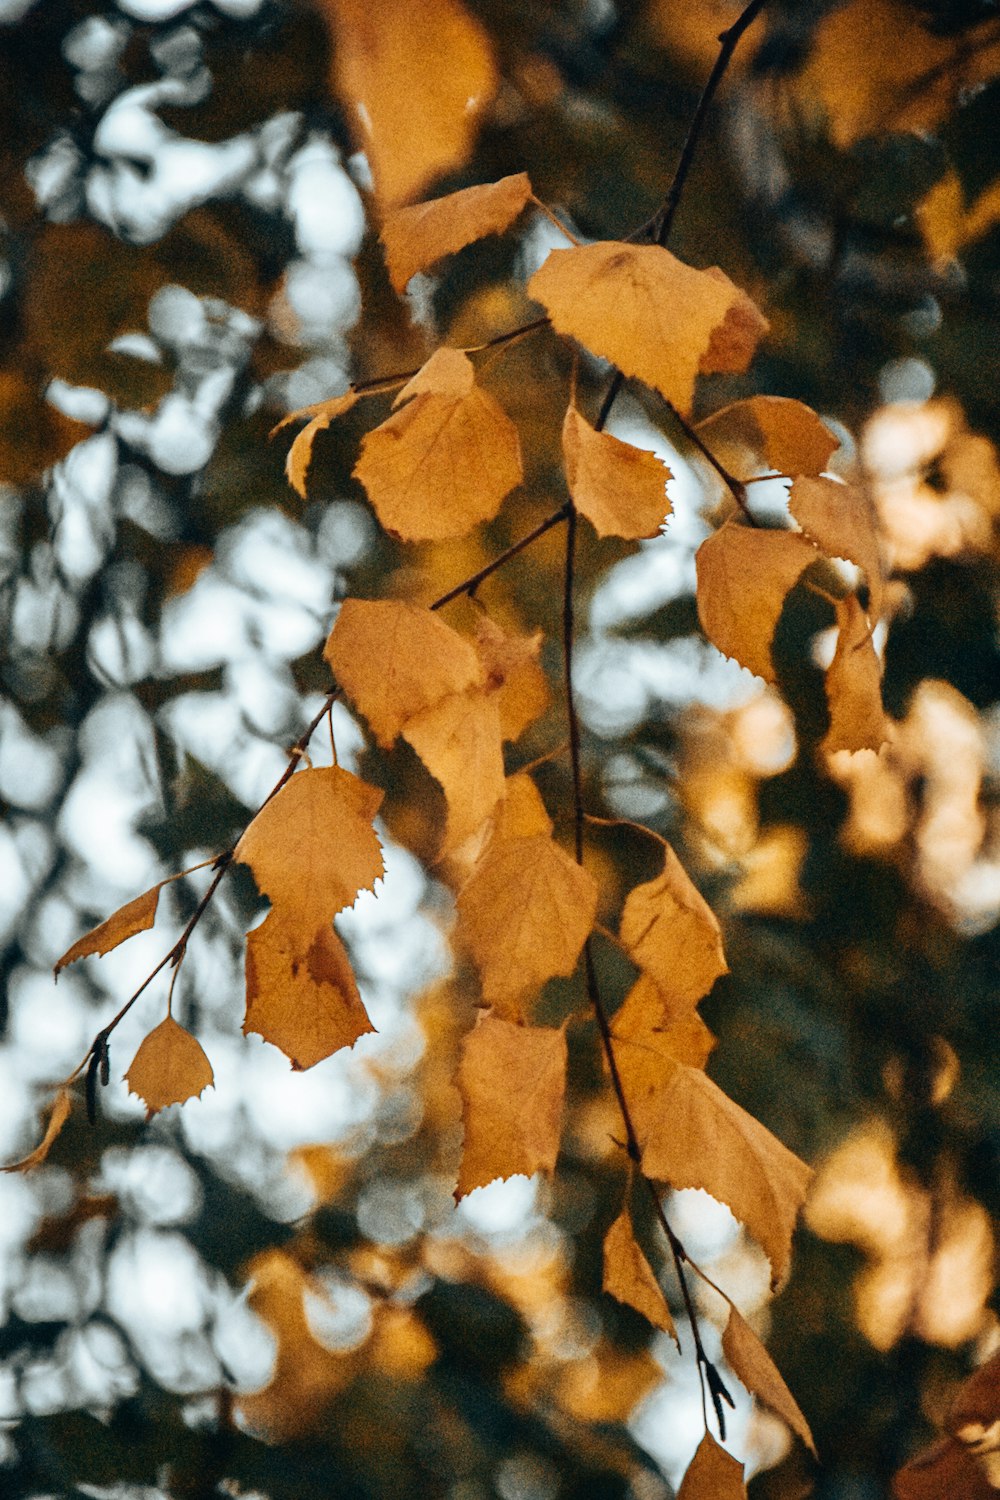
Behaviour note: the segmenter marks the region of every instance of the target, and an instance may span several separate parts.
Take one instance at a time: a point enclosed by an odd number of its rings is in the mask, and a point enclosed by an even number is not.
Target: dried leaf
[[[215,1081],[211,1064],[197,1039],[168,1015],[141,1043],[125,1076],[129,1091],[139,1097],[146,1105],[148,1118],[158,1111],[199,1095]]]
[[[713,331],[708,348],[699,362],[698,373],[743,373],[749,367],[761,338],[768,332],[770,325],[748,294],[741,289],[736,289],[737,295],[730,304],[722,321]],[[703,274],[714,279],[721,285],[728,287],[733,285],[719,267],[709,267]]]
[[[885,741],[885,720],[881,692],[881,667],[872,643],[866,618],[856,598],[852,595],[839,602],[837,607],[840,629],[834,658],[826,674],[825,685],[830,713],[830,725],[821,747],[828,752],[870,750],[877,752]]]
[[[671,476],[669,469],[653,453],[638,449],[603,431],[599,432],[571,405],[567,410],[562,433],[563,452],[568,486],[576,508],[591,521],[600,536],[617,536],[632,539],[655,536],[672,509],[664,487]]]
[[[816,550],[806,538],[793,532],[756,529],[729,521],[705,541],[696,553],[698,614],[705,635],[722,652],[767,681],[777,681],[770,649],[786,597],[807,567],[818,559]]]
[[[367,153],[380,202],[390,206],[414,200],[436,176],[463,166],[471,152],[478,123],[497,86],[497,73],[489,38],[458,0],[407,0],[407,4],[373,5],[363,0],[326,0],[336,34],[332,77],[359,147]]]
[[[154,924],[160,893],[166,881],[159,883],[117,910],[113,914],[74,943],[53,967],[56,977],[69,964],[89,955],[104,955],[140,932],[150,929]]]
[[[286,475],[290,484],[304,500],[307,496],[306,488],[308,471],[311,463],[314,440],[318,433],[327,429],[335,418],[351,409],[357,402],[357,394],[352,388],[345,393],[325,401],[313,404],[289,414],[272,430],[271,437],[289,424],[303,417],[311,418],[303,429],[298,433],[289,450],[286,460]]]
[[[462,1159],[455,1196],[459,1198],[494,1179],[554,1170],[560,1140],[567,1060],[566,1036],[562,1029],[519,1026],[492,1015],[481,1015],[463,1042],[457,1081],[462,1098],[465,1133]]]
[[[506,780],[504,799],[496,811],[494,837],[499,841],[538,834],[551,835],[553,825],[537,787],[531,776],[525,773],[519,773]]]
[[[323,652],[335,678],[367,721],[381,748],[389,749],[408,721],[450,694],[461,693],[482,683],[483,673],[474,647],[429,609],[400,601],[347,600],[343,604]]]
[[[396,292],[402,292],[413,275],[428,268],[439,260],[488,235],[503,233],[517,218],[531,199],[532,189],[527,174],[523,172],[505,177],[497,182],[466,188],[437,199],[396,210],[387,216],[381,231],[390,280]]]
[[[875,520],[872,508],[866,496],[858,489],[832,479],[803,477],[795,480],[790,490],[789,509],[802,529],[828,556],[845,558],[864,570],[869,585],[872,613],[876,619],[880,616],[883,590],[883,578]]]
[[[674,1018],[708,994],[717,978],[728,971],[723,951],[721,932],[716,916],[688,876],[673,850],[668,845],[664,852],[664,870],[658,878],[633,888],[627,897],[621,919],[620,936],[633,961],[653,978],[663,995],[670,1017]]]
[[[43,1138],[39,1145],[24,1158],[17,1162],[0,1168],[0,1172],[18,1172],[31,1170],[45,1161],[53,1144],[60,1133],[71,1111],[72,1103],[72,1095],[69,1089],[64,1087],[58,1091],[46,1128]]]
[[[769,396],[755,396],[724,407],[697,425],[697,431],[710,449],[716,451],[719,444],[738,445],[762,457],[767,468],[788,475],[820,475],[839,445],[839,440],[812,409],[803,403],[789,398]]]
[[[799,1437],[815,1456],[816,1450],[809,1426],[766,1348],[735,1307],[730,1303],[730,1314],[723,1337],[723,1352],[730,1367],[745,1388],[778,1414]]]
[[[721,271],[700,271],[686,265],[660,246],[635,246],[613,241],[552,252],[528,284],[529,293],[544,305],[558,333],[573,337],[595,354],[612,361],[625,375],[637,377],[657,390],[683,413],[689,411],[698,370],[723,368],[710,357],[714,333],[720,337],[728,315],[735,309],[744,309],[745,297]],[[716,358],[732,360],[732,328]]]
[[[703,1069],[715,1044],[715,1038],[698,1013],[686,1008],[674,1017],[660,989],[648,975],[640,975],[613,1020],[612,1031],[617,1067],[630,1108],[638,1109],[670,1079],[672,1063],[677,1062]]]
[[[504,792],[504,767],[497,697],[480,689],[446,697],[407,722],[403,735],[444,790],[448,808],[443,850],[453,849],[470,837],[493,811]]]
[[[597,897],[595,881],[548,836],[492,840],[457,898],[461,934],[480,972],[484,1001],[506,1014],[519,1018],[523,1002],[551,978],[572,973],[595,916]]]
[[[757,1121],[727,1096],[700,1070],[674,1063],[668,1081],[635,1111],[634,1121],[643,1151],[643,1170],[675,1188],[699,1187],[729,1207],[767,1254],[772,1268],[772,1286],[778,1285],[787,1273],[796,1218],[812,1175],[811,1170]]]
[[[243,1029],[246,1034],[257,1034],[284,1052],[296,1070],[308,1069],[343,1047],[352,1046],[359,1036],[374,1031],[360,996],[344,946],[331,925],[319,926],[305,939],[300,922],[272,911],[262,924],[248,934],[246,953],[246,1014]]]
[[[460,398],[470,395],[475,388],[475,371],[472,363],[465,351],[449,346],[440,346],[400,390],[393,402],[393,410],[397,409],[418,395],[426,394]]]
[[[476,644],[486,677],[487,688],[496,695],[500,717],[501,733],[504,740],[515,741],[547,708],[550,702],[547,676],[537,660],[542,639],[541,631],[529,636],[508,635],[485,614],[477,623]]]
[[[706,1431],[687,1470],[677,1495],[677,1500],[746,1500],[747,1494],[743,1476],[743,1466],[716,1442],[714,1438]]]
[[[603,1291],[636,1310],[655,1327],[667,1333],[677,1341],[676,1328],[663,1292],[644,1254],[636,1241],[627,1206],[607,1231],[603,1247]]]

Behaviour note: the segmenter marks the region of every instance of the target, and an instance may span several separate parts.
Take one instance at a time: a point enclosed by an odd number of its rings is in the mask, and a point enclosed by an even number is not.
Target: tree
[[[986,1066],[996,867],[987,748],[997,691],[995,531],[1000,473],[990,440],[998,200],[989,145],[1000,35],[988,7],[920,8],[895,0],[823,6],[543,8],[421,0],[397,11],[331,0],[326,11],[130,4],[119,14],[30,10],[9,25],[7,451],[11,476],[2,792],[9,804],[9,1029],[46,1122],[6,1180],[16,1258],[6,1336],[10,1493],[337,1494],[744,1495],[781,1496],[889,1485],[905,1498],[990,1486],[991,1365],[960,1384],[991,1348],[996,1093]],[[947,1420],[945,1446],[905,1462]]]

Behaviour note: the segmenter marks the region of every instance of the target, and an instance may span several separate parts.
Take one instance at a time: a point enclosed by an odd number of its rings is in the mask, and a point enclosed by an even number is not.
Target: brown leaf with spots
[[[200,1095],[204,1089],[214,1083],[214,1074],[209,1060],[197,1039],[168,1015],[141,1043],[125,1076],[129,1091],[139,1097],[146,1105],[148,1118],[158,1111]]]
[[[571,405],[566,412],[562,434],[564,461],[569,491],[578,510],[590,520],[600,536],[616,536],[633,539],[655,536],[672,509],[664,488],[671,472],[653,453],[639,449],[605,432],[597,430]]]
[[[485,614],[476,625],[476,645],[485,674],[488,691],[496,695],[503,740],[514,741],[548,708],[550,698],[547,677],[538,660],[542,640],[541,631],[529,636],[508,635]]]
[[[396,292],[402,292],[413,275],[485,236],[503,233],[516,220],[533,196],[527,173],[521,172],[503,178],[495,183],[472,186],[433,200],[398,209],[386,216],[381,232],[390,280]]]
[[[758,529],[729,521],[699,546],[696,556],[698,615],[706,636],[719,650],[770,683],[777,681],[771,647],[786,598],[807,567],[817,560],[817,550],[805,537],[793,532]]]
[[[331,925],[320,925],[310,934],[307,947],[300,923],[272,910],[262,924],[248,933],[246,955],[246,1015],[243,1029],[246,1034],[257,1034],[286,1054],[295,1070],[306,1070],[342,1048],[351,1046],[362,1035],[375,1031],[360,997],[345,947]]]
[[[567,1048],[564,1030],[515,1025],[499,1017],[482,1014],[464,1040],[456,1081],[462,1098],[465,1133],[462,1158],[455,1195],[458,1199],[498,1178],[553,1171],[559,1150],[567,1063]]]

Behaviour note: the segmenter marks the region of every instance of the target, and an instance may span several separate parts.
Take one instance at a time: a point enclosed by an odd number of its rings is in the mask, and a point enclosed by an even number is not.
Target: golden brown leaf
[[[479,689],[449,696],[408,721],[402,733],[444,791],[448,809],[443,850],[454,849],[473,834],[490,815],[504,793],[504,768],[497,696]]]
[[[352,388],[341,395],[303,408],[289,414],[272,430],[272,436],[294,421],[306,417],[311,418],[294,439],[286,458],[286,475],[290,484],[304,500],[307,495],[306,487],[308,471],[311,463],[313,444],[318,433],[327,429],[335,418],[350,410],[357,402],[357,394]]]
[[[777,681],[770,648],[788,594],[807,567],[818,559],[816,549],[802,536],[793,532],[756,529],[729,521],[703,543],[696,554],[698,616],[707,638],[722,652],[767,681]]]
[[[698,370],[722,368],[718,363],[702,364],[709,356],[713,338],[733,309],[741,309],[749,299],[720,271],[700,271],[684,264],[660,246],[635,246],[607,240],[583,247],[552,251],[528,284],[529,294],[544,305],[558,333],[572,337],[593,353],[612,361],[625,375],[639,377],[684,413],[690,409]],[[732,329],[728,331],[719,357],[732,358]]]
[[[246,953],[246,1014],[243,1027],[245,1034],[255,1033],[284,1052],[295,1070],[308,1069],[343,1047],[352,1046],[359,1036],[374,1031],[360,996],[344,946],[331,925],[320,925],[310,934],[304,934],[296,913],[291,918],[272,910],[262,924],[248,934]]]
[[[873,617],[880,615],[883,589],[882,569],[873,510],[866,496],[856,488],[830,478],[797,478],[791,487],[789,505],[791,513],[807,535],[830,557],[841,557],[853,562],[865,572],[870,592]]]
[[[729,1318],[723,1337],[723,1352],[731,1369],[747,1390],[778,1414],[800,1438],[814,1455],[816,1450],[808,1423],[764,1345],[734,1306],[730,1304]]]
[[[698,433],[712,450],[717,451],[718,444],[737,445],[761,456],[768,468],[787,475],[820,475],[839,445],[839,440],[810,407],[799,401],[784,397],[755,396],[724,407],[697,425]]]
[[[539,834],[551,835],[553,825],[534,780],[527,773],[519,773],[506,780],[504,800],[497,809],[495,821],[495,838],[499,841]]]
[[[565,1032],[561,1029],[518,1026],[493,1015],[481,1015],[463,1042],[457,1081],[462,1098],[465,1135],[456,1199],[497,1179],[540,1171],[553,1172],[560,1142],[567,1059]]]
[[[664,996],[652,979],[643,973],[632,987],[612,1023],[615,1058],[629,1107],[637,1109],[670,1079],[672,1063],[678,1062],[703,1069],[715,1044],[715,1038],[698,1013],[685,1008],[677,1015],[672,1014]]]
[[[474,647],[429,609],[401,601],[347,600],[343,603],[323,653],[337,681],[364,716],[382,749],[390,747],[409,720],[447,696],[481,685],[483,673]]]
[[[841,628],[834,657],[826,674],[825,685],[830,713],[830,724],[821,746],[828,752],[870,750],[877,752],[885,741],[885,720],[881,692],[881,667],[872,643],[865,615],[854,595],[839,601],[837,608]]]
[[[713,330],[708,348],[699,361],[698,373],[742,373],[749,367],[759,342],[769,330],[769,323],[746,292],[737,288],[737,294],[729,306],[721,323]],[[703,274],[714,279],[722,286],[733,286],[719,267],[709,267]]]
[[[388,207],[414,200],[439,175],[462,166],[470,154],[481,115],[498,86],[496,68],[488,36],[458,0],[409,0],[404,4],[371,4],[364,0],[326,0],[336,34],[332,79],[358,144],[368,155],[379,200]]]
[[[549,703],[548,679],[538,660],[542,637],[540,631],[528,636],[508,635],[485,614],[477,623],[476,644],[486,677],[487,688],[496,695],[500,717],[501,733],[504,740],[515,740],[545,711]]]
[[[69,964],[89,955],[104,955],[140,932],[150,929],[154,924],[160,893],[165,882],[160,882],[116,911],[108,918],[75,942],[53,967],[56,976]]]
[[[160,1110],[199,1095],[215,1081],[211,1064],[197,1039],[168,1015],[141,1043],[125,1076],[129,1091],[139,1097],[146,1105],[148,1118]]]
[[[643,1151],[643,1171],[675,1188],[701,1188],[729,1207],[767,1254],[772,1268],[772,1287],[780,1284],[789,1267],[792,1233],[813,1172],[753,1117],[743,1110],[699,1070],[674,1063],[669,1080],[634,1112],[634,1121]]]
[[[716,1442],[714,1438],[706,1431],[687,1470],[677,1495],[677,1500],[746,1500],[746,1489],[743,1476],[743,1466]]]
[[[595,917],[597,897],[595,881],[548,836],[492,840],[459,894],[457,901],[461,934],[480,972],[484,1001],[504,1013],[519,1017],[523,1002],[552,977],[571,975]]]
[[[633,961],[652,977],[663,996],[666,1015],[674,1019],[709,993],[717,977],[728,972],[718,920],[683,868],[673,849],[665,846],[663,872],[654,880],[637,886],[629,893],[621,916],[620,936]]]
[[[29,1171],[45,1161],[53,1144],[60,1133],[71,1111],[72,1097],[70,1090],[64,1087],[57,1094],[42,1141],[25,1157],[17,1162],[0,1168],[0,1172],[12,1172]]]
[[[475,386],[475,371],[472,362],[463,350],[446,345],[438,348],[400,390],[392,403],[394,411],[416,396],[426,394],[457,398],[462,398],[471,394]]]
[[[603,431],[599,432],[571,405],[567,410],[562,433],[563,454],[569,491],[578,510],[590,520],[600,536],[617,536],[632,539],[655,536],[672,509],[664,487],[671,476],[669,469],[653,453],[636,448]]]
[[[399,209],[387,215],[381,231],[390,280],[396,292],[402,292],[413,275],[428,268],[439,260],[488,235],[503,233],[517,218],[531,199],[532,189],[527,174],[522,171],[493,183],[469,187],[430,201]]]
[[[636,1240],[629,1212],[626,1206],[605,1235],[603,1249],[603,1291],[636,1310],[655,1327],[669,1334],[677,1341],[676,1328],[663,1292],[646,1258]]]

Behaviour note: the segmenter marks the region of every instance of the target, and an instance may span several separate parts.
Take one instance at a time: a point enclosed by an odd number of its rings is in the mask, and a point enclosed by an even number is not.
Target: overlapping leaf
[[[476,645],[486,677],[487,688],[496,695],[503,740],[515,740],[547,709],[550,699],[547,677],[538,660],[542,639],[540,631],[528,636],[509,635],[484,614],[477,623]]]
[[[635,1309],[655,1327],[669,1334],[677,1341],[675,1325],[666,1299],[649,1263],[636,1240],[629,1212],[625,1206],[606,1234],[603,1247],[603,1290],[617,1300]]]
[[[814,1454],[816,1450],[809,1425],[767,1350],[749,1325],[734,1306],[730,1303],[730,1312],[723,1338],[723,1352],[731,1369],[747,1390],[778,1414]]]
[[[463,1043],[457,1081],[462,1098],[465,1135],[456,1199],[499,1178],[553,1171],[559,1148],[564,1099],[567,1058],[565,1032],[561,1029],[520,1026],[490,1014],[481,1015]]]
[[[504,770],[498,695],[480,689],[448,696],[408,721],[403,735],[444,790],[448,810],[443,849],[452,849],[472,835],[492,812],[504,792]]]
[[[291,413],[273,429],[272,436],[297,420],[306,417],[310,419],[294,439],[286,458],[286,475],[290,484],[304,500],[307,496],[307,478],[312,459],[313,444],[317,435],[328,428],[336,418],[350,410],[358,400],[357,394],[352,388],[345,393],[321,402],[316,403]]]
[[[882,571],[874,513],[866,495],[858,488],[827,478],[801,478],[795,479],[790,492],[789,509],[802,529],[828,556],[845,558],[864,570],[870,591],[872,612],[876,620],[880,614],[883,588]]]
[[[573,405],[567,410],[562,433],[563,454],[569,491],[578,510],[589,519],[601,537],[612,535],[632,539],[655,536],[672,508],[664,490],[671,471],[652,453],[637,448],[593,427]]]
[[[767,681],[777,681],[771,648],[787,595],[818,555],[811,543],[798,533],[754,528],[729,521],[703,543],[696,554],[698,615],[707,638],[722,652]]]
[[[398,209],[387,215],[381,230],[390,280],[396,291],[402,292],[413,275],[428,268],[443,258],[488,235],[503,233],[516,220],[533,196],[527,173],[522,172],[505,177],[495,183],[472,186],[433,200]]]
[[[670,1077],[671,1063],[678,1062],[703,1069],[715,1044],[713,1035],[698,1013],[692,1009],[673,1014],[670,1003],[648,975],[640,975],[614,1018],[612,1028],[616,1063],[630,1108],[639,1108],[655,1094]]]
[[[634,887],[626,899],[620,926],[621,940],[633,959],[654,981],[664,998],[665,1017],[679,1018],[709,992],[717,977],[729,971],[723,953],[721,932],[717,918],[686,873],[673,849],[665,846],[663,872],[654,880]]]
[[[197,1096],[214,1083],[214,1074],[209,1060],[197,1039],[168,1015],[141,1043],[125,1076],[129,1091],[142,1099],[146,1106],[148,1118],[158,1111]]]
[[[817,476],[822,473],[839,444],[839,440],[809,406],[790,398],[758,395],[727,405],[697,425],[699,434],[712,451],[718,453],[722,445],[737,446],[762,457],[766,467],[787,475]],[[733,469],[741,477],[748,477],[748,473]]]

